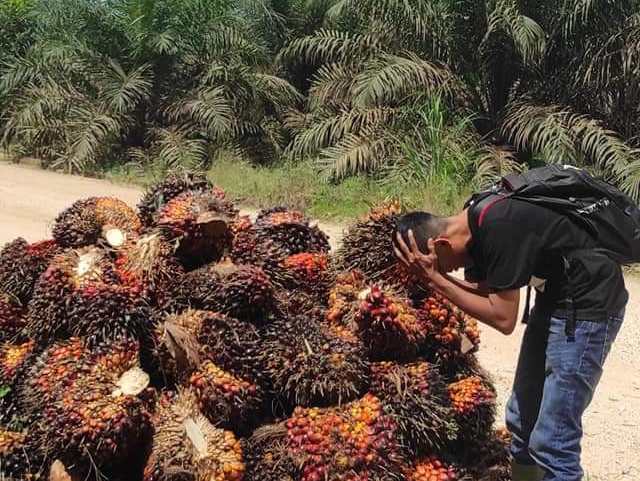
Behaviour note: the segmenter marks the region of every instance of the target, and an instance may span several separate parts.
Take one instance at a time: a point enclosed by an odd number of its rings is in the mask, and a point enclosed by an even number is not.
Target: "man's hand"
[[[434,287],[434,284],[438,284],[443,278],[442,274],[438,271],[438,260],[433,239],[429,239],[427,246],[429,250],[428,256],[422,253],[418,247],[412,230],[408,230],[409,245],[408,247],[402,236],[398,232],[396,235],[397,246],[393,246],[395,254],[401,263],[413,274],[425,284],[430,287]]]

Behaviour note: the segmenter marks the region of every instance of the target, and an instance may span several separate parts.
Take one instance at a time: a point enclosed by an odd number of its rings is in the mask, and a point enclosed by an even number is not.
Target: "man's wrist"
[[[451,282],[442,274],[438,273],[433,276],[429,278],[429,287],[441,293],[446,290],[447,284]]]

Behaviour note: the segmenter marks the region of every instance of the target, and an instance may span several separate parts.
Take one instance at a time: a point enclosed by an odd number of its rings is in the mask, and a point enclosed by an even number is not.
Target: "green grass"
[[[470,189],[459,189],[450,179],[438,179],[419,187],[409,187],[401,185],[382,184],[364,176],[353,176],[339,183],[330,183],[321,179],[317,171],[307,163],[283,164],[267,167],[256,166],[229,156],[222,156],[214,161],[207,174],[214,184],[222,188],[240,205],[257,208],[281,205],[302,211],[312,218],[338,221],[353,219],[368,211],[369,207],[392,199],[400,199],[406,210],[423,209],[449,215],[457,210],[471,193]],[[151,169],[144,170],[137,167],[118,166],[108,170],[104,175],[113,182],[146,186],[161,177],[162,172]]]

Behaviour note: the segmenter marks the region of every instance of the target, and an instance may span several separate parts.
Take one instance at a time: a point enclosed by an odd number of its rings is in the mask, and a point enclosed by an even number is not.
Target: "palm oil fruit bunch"
[[[302,481],[317,481],[328,479],[382,480],[400,478],[404,459],[404,451],[397,439],[397,427],[394,421],[383,412],[382,402],[373,395],[368,394],[361,399],[353,402],[341,408],[312,409],[296,408],[291,418],[285,422],[290,452],[300,463],[302,472],[299,478]]]
[[[191,307],[223,313],[244,321],[252,322],[258,325],[264,324],[276,310],[275,289],[268,277],[259,267],[248,265],[234,264],[228,261],[210,264],[187,274],[182,282],[181,293]]]
[[[44,343],[52,339],[74,335],[82,337],[92,343],[115,339],[122,336],[137,336],[147,329],[145,311],[146,302],[140,295],[140,287],[123,285],[118,281],[113,264],[104,250],[94,247],[72,250],[55,257],[50,265],[40,278],[29,307],[27,331],[35,338]]]
[[[484,437],[484,441],[470,450],[464,452],[463,461],[468,467],[469,472],[473,475],[474,479],[481,481],[512,481],[512,458],[510,453],[511,439],[511,435],[505,427],[494,429],[489,435]]]
[[[167,239],[178,244],[176,254],[187,267],[199,266],[205,263],[219,260],[231,248],[232,236],[230,225],[237,217],[238,212],[228,200],[223,191],[217,190],[187,191],[170,200],[159,212],[155,224],[164,234]]]
[[[0,343],[0,394],[0,426],[11,427],[15,423],[20,421],[21,412],[19,404],[19,397],[17,391],[31,363],[35,357],[35,344],[32,340],[23,342],[6,343]]]
[[[415,462],[405,470],[405,480],[410,481],[471,481],[471,478],[467,476],[460,470],[452,465],[448,464],[434,455],[423,458]]]
[[[355,323],[358,335],[367,347],[372,360],[412,359],[416,355],[427,334],[426,330],[418,314],[411,306],[410,301],[394,296],[374,284],[366,294],[360,304],[359,309],[355,316]]]
[[[363,270],[369,281],[376,282],[382,280],[388,280],[390,271],[394,271],[397,265],[397,261],[391,248],[392,242],[392,236],[401,210],[399,202],[392,202],[371,209],[370,213],[361,219],[352,227],[348,231],[342,239],[342,244],[336,253],[336,263],[339,270],[346,271],[357,269]]]
[[[148,188],[137,206],[140,218],[145,227],[149,227],[153,225],[159,211],[171,200],[183,193],[189,191],[204,191],[213,189],[213,185],[208,181],[204,173],[183,171],[170,171],[162,180]]]
[[[129,238],[138,234],[142,226],[140,221],[135,211],[121,200],[110,197],[93,197],[77,201],[57,217],[53,229],[53,237],[62,248],[79,248],[94,245],[100,242],[104,242],[112,247],[119,247]]]
[[[41,456],[39,446],[33,444],[31,437],[27,433],[0,429],[0,479],[6,480],[37,480],[43,467],[43,461]]]
[[[260,387],[246,380],[225,371],[210,361],[205,361],[190,375],[189,382],[198,401],[198,407],[211,423],[217,426],[240,431],[253,424],[263,405],[264,396]]]
[[[250,480],[273,481],[297,481],[301,478],[299,464],[289,449],[287,439],[287,428],[282,424],[266,425],[255,430],[250,437],[243,441],[243,450],[246,469],[245,474],[245,479]]]
[[[455,414],[455,418],[459,428],[458,440],[470,447],[486,438],[491,432],[491,428],[495,420],[496,396],[492,388],[486,385],[484,381],[477,377],[469,377],[448,385],[449,397]]]
[[[353,323],[361,302],[368,293],[368,289],[363,272],[358,270],[349,271],[340,273],[336,276],[335,283],[329,292],[328,303],[328,308],[325,319],[329,324],[351,327]]]
[[[45,271],[53,257],[62,251],[55,240],[48,240],[29,244],[24,238],[17,238],[4,246],[0,252],[0,292],[15,301],[18,305],[25,306],[30,301],[35,284],[41,274]]]
[[[173,257],[174,249],[158,232],[150,232],[150,233],[128,241],[117,251],[115,265],[115,269],[120,282],[135,291],[139,291],[141,296],[158,306],[163,307],[172,303],[171,298],[175,293],[184,273],[181,264]]]
[[[447,299],[436,293],[430,293],[429,297],[423,302],[418,311],[428,331],[428,338],[422,353],[429,359],[440,364],[456,363],[477,350],[480,338],[477,321],[454,306]]]
[[[20,336],[26,327],[26,310],[17,304],[11,297],[1,294],[0,295],[0,342],[12,340]]]
[[[322,406],[337,405],[354,399],[366,392],[369,379],[369,365],[364,345],[356,338],[349,339],[335,335],[331,330],[306,317],[298,317],[290,320],[277,322],[269,327],[264,345],[265,367],[272,382],[275,393],[289,406]]]
[[[404,441],[414,454],[440,451],[457,436],[457,427],[455,423],[446,385],[435,367],[425,362],[419,362],[407,364],[398,364],[391,362],[372,363],[372,371],[370,392],[380,398],[385,406],[385,412],[395,420]]]
[[[241,442],[237,440],[232,432],[214,427],[198,409],[196,399],[193,393],[188,390],[173,396],[165,396],[160,402],[154,423],[155,431],[151,453],[144,471],[144,481],[242,481],[244,473],[244,466]]]

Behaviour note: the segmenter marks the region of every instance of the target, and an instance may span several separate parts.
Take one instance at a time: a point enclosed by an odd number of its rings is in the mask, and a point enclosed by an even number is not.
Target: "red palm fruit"
[[[468,467],[468,471],[472,474],[474,479],[481,481],[511,481],[512,477],[512,458],[510,453],[511,439],[511,435],[506,428],[502,427],[494,430],[487,436],[483,442],[469,450],[462,451],[461,461]]]
[[[356,331],[369,351],[369,357],[373,360],[414,359],[420,347],[425,340],[427,333],[426,329],[417,313],[410,305],[408,300],[400,298],[374,285],[363,297],[355,318]]]
[[[495,420],[496,402],[496,396],[492,387],[485,384],[482,379],[475,377],[469,377],[448,385],[449,396],[455,414],[455,418],[459,426],[458,441],[468,449],[485,440]]]
[[[369,367],[364,346],[357,338],[340,337],[311,319],[304,317],[298,317],[290,320],[276,322],[267,329],[264,342],[265,368],[272,382],[275,393],[289,406],[323,406],[339,404],[355,399],[366,391],[369,379]]]
[[[53,257],[61,251],[56,241],[48,240],[30,244],[24,238],[17,238],[4,246],[0,252],[0,292],[5,294],[19,305],[24,306],[30,301],[36,281],[45,270]]]
[[[185,277],[180,288],[181,294],[190,307],[223,313],[241,320],[251,322],[257,325],[265,324],[277,308],[274,288],[270,280],[260,268],[248,265],[237,265],[227,261],[215,264],[210,264],[189,273]]]
[[[471,477],[464,473],[461,469],[447,463],[440,459],[435,455],[431,455],[420,459],[411,464],[405,471],[405,479],[408,481],[471,481]]]
[[[10,427],[20,423],[21,410],[19,409],[17,389],[27,370],[33,361],[35,356],[35,343],[31,341],[16,343],[0,343],[0,426]]]
[[[297,481],[300,477],[300,469],[296,460],[289,451],[287,440],[287,429],[282,423],[273,425],[267,425],[257,429],[250,437],[243,442],[243,449],[246,468],[245,479],[250,480],[275,481]]]
[[[246,429],[248,425],[253,424],[257,415],[263,406],[264,396],[261,388],[248,381],[223,370],[210,361],[205,361],[189,376],[189,384],[192,388],[198,401],[198,407],[213,425],[237,431]]]
[[[435,367],[425,362],[420,362],[402,365],[391,362],[372,363],[372,376],[370,392],[380,398],[385,406],[385,412],[394,418],[404,442],[411,449],[413,454],[440,451],[457,436],[457,427],[455,423],[446,385]]]
[[[140,336],[148,330],[145,300],[139,296],[139,286],[132,287],[121,284],[105,251],[93,247],[69,251],[54,258],[49,267],[42,275],[39,280],[29,307],[27,329],[36,340],[46,345],[53,339],[75,335],[80,336],[92,343],[116,339],[122,336]]]
[[[158,213],[169,201],[183,193],[189,191],[205,191],[213,189],[213,185],[207,180],[204,172],[176,171],[169,171],[163,179],[147,188],[142,198],[137,206],[140,218],[143,224],[147,227],[152,226]]]
[[[0,294],[0,341],[6,341],[15,339],[20,337],[26,327],[26,314],[25,309],[21,307],[11,298]]]
[[[114,247],[122,245],[126,239],[137,234],[141,228],[141,223],[134,210],[120,200],[110,197],[93,197],[77,201],[57,217],[53,229],[53,236],[60,246],[67,248],[78,248],[93,245],[99,242],[105,242]]]
[[[328,310],[324,320],[333,325],[340,325],[349,327],[353,327],[353,323],[363,298],[367,293],[367,286],[363,272],[358,270],[354,270],[338,274],[334,285],[329,292],[328,303]]]
[[[144,481],[181,481],[186,479],[194,481],[242,481],[245,469],[241,443],[236,439],[233,433],[213,426],[198,410],[195,395],[187,390],[172,398],[166,398],[161,401],[154,424],[155,430],[151,454],[144,470]]]
[[[209,191],[188,191],[181,194],[169,201],[158,214],[156,224],[164,233],[168,240],[178,243],[177,254],[183,263],[191,267],[218,260],[231,248],[232,236],[230,225],[237,217],[238,212],[227,199],[224,192],[215,190]]]
[[[286,423],[289,451],[300,464],[302,473],[299,479],[303,481],[318,481],[324,479],[362,479],[379,480],[401,478],[404,459],[403,449],[398,440],[397,426],[393,420],[383,412],[383,404],[376,396],[368,395],[341,408],[311,409],[296,408],[291,418]]]
[[[396,269],[397,261],[391,247],[391,238],[401,211],[400,204],[396,202],[385,204],[372,208],[369,214],[359,219],[357,223],[349,229],[343,238],[341,246],[336,253],[336,266],[341,271],[359,269],[366,275],[368,280],[374,282],[382,280],[388,281],[390,276],[388,271]]]

